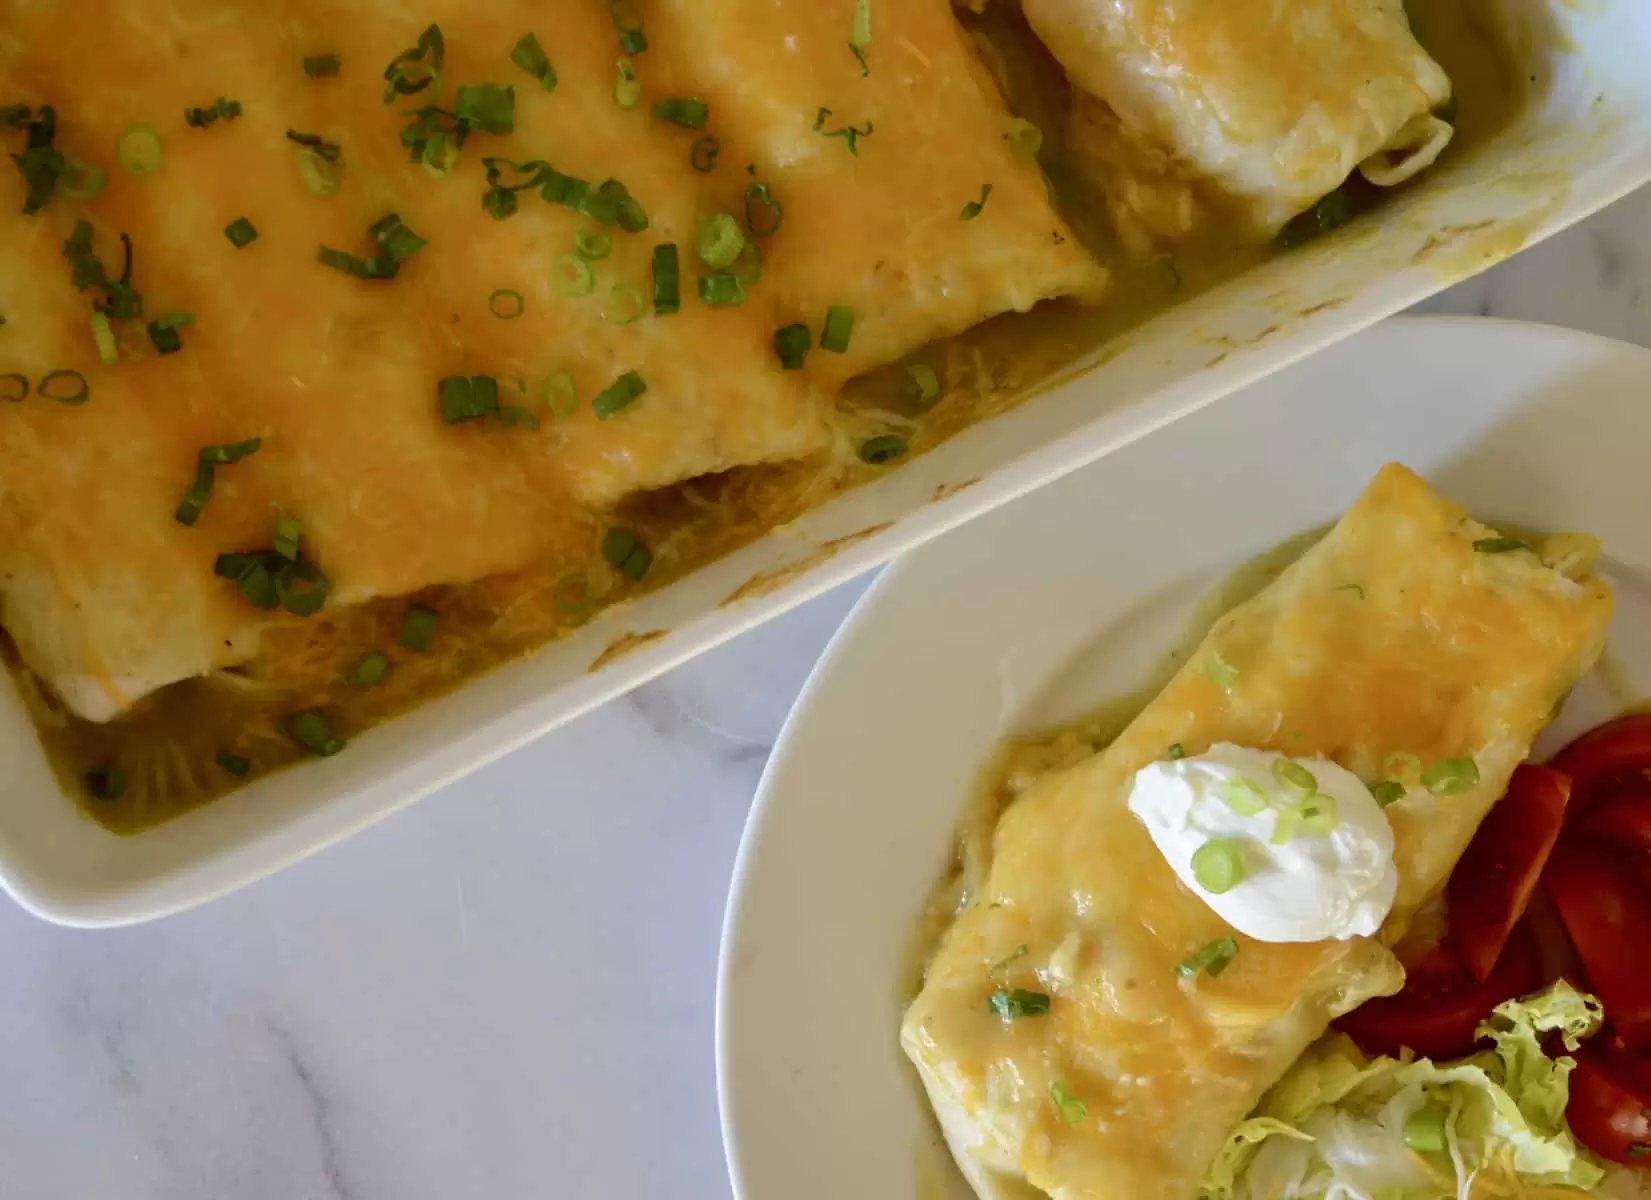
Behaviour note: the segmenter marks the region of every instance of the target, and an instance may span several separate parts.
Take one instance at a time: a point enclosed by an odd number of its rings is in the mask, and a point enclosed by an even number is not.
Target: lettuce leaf
[[[1478,1179],[1494,1194],[1518,1194],[1524,1188],[1543,1185],[1592,1190],[1607,1182],[1607,1171],[1574,1142],[1563,1120],[1573,1059],[1544,1054],[1542,1035],[1555,1032],[1569,1051],[1598,1029],[1603,1014],[1598,1001],[1560,981],[1539,994],[1500,1005],[1479,1031],[1493,1048],[1456,1063],[1439,1064],[1408,1056],[1367,1058],[1346,1036],[1330,1035],[1314,1045],[1263,1099],[1254,1116],[1239,1125],[1207,1172],[1199,1200],[1467,1200]],[[1443,1151],[1418,1152],[1405,1143],[1405,1124],[1425,1108],[1443,1115],[1447,1142]],[[1607,1194],[1639,1197],[1638,1179],[1612,1171]]]

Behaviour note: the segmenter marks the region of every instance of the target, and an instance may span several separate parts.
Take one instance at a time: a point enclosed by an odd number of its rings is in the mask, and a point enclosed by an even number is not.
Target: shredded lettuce
[[[1566,1188],[1632,1200],[1651,1195],[1635,1173],[1603,1166],[1574,1142],[1563,1118],[1574,1059],[1545,1055],[1541,1036],[1555,1032],[1569,1051],[1598,1029],[1603,1015],[1598,1001],[1561,981],[1539,994],[1501,1004],[1478,1032],[1493,1048],[1458,1062],[1441,1064],[1408,1056],[1367,1058],[1345,1035],[1330,1035],[1314,1045],[1235,1130],[1202,1182],[1199,1200],[1468,1200],[1473,1195],[1522,1195],[1543,1188]],[[1446,1145],[1443,1151],[1418,1152],[1404,1142],[1405,1122],[1426,1107],[1445,1115]]]

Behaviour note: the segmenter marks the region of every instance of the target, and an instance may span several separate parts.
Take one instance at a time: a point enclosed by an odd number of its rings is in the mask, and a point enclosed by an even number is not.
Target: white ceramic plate
[[[1486,520],[1597,533],[1619,601],[1607,659],[1631,687],[1651,682],[1651,524],[1644,448],[1651,444],[1651,352],[1540,326],[1450,318],[1389,322],[952,533],[901,560],[868,592],[815,669],[768,766],[740,849],[724,934],[719,988],[718,1069],[725,1140],[735,1192],[743,1200],[948,1200],[970,1194],[946,1159],[919,1087],[896,1044],[906,946],[927,892],[942,871],[973,774],[1000,736],[1061,723],[1139,685],[1184,628],[1197,601],[1233,568],[1292,535],[1335,518],[1383,461],[1402,460]],[[1604,718],[1612,707],[1599,678],[1577,688],[1549,741]]]

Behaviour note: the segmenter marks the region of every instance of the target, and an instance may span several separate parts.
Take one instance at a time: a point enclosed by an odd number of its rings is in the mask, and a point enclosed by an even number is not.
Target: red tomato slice
[[[1507,791],[1481,825],[1450,878],[1447,893],[1451,932],[1468,969],[1477,980],[1487,981],[1512,930],[1524,914],[1561,829],[1571,791],[1570,778],[1545,766],[1522,765],[1514,772]]]
[[[1566,1112],[1567,1123],[1580,1142],[1602,1158],[1632,1166],[1651,1166],[1651,1062],[1591,1043],[1576,1054],[1577,1065],[1569,1080],[1570,1091]]]
[[[1638,854],[1651,855],[1651,783],[1642,789],[1636,787],[1618,791],[1612,798],[1602,800],[1577,822],[1578,830],[1614,843],[1619,849]]]
[[[1567,834],[1551,854],[1544,878],[1583,965],[1591,987],[1604,1006],[1610,1025],[1632,1050],[1651,1044],[1651,895],[1629,861],[1615,847],[1596,838]]]
[[[1499,1002],[1534,991],[1543,982],[1541,960],[1537,944],[1526,923],[1516,925],[1490,978],[1483,982],[1474,979],[1460,960],[1451,974],[1410,975],[1405,988],[1395,996],[1372,1000],[1336,1021],[1337,1028],[1350,1035],[1367,1053],[1395,1055],[1406,1046],[1420,1055],[1436,1059],[1456,1058],[1473,1051],[1476,1028]]]
[[[1651,712],[1624,716],[1599,726],[1577,738],[1551,759],[1548,766],[1572,777],[1579,800],[1586,794],[1592,799],[1593,785],[1604,777],[1626,771],[1651,767]]]

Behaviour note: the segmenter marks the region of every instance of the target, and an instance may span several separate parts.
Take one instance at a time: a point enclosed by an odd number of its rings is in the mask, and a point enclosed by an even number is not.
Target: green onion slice
[[[85,774],[84,780],[87,792],[94,799],[102,801],[111,801],[117,799],[125,790],[127,781],[123,771],[113,763],[90,770]]]
[[[286,139],[298,146],[309,150],[328,163],[336,163],[341,159],[342,149],[339,145],[328,141],[318,134],[301,132],[290,129],[285,134]]]
[[[1446,1114],[1436,1108],[1424,1107],[1411,1114],[1406,1120],[1402,1130],[1402,1137],[1407,1147],[1418,1152],[1431,1153],[1444,1152],[1447,1148]]]
[[[216,756],[216,764],[228,773],[237,777],[244,777],[249,773],[251,765],[250,760],[244,757],[228,751],[219,751]]]
[[[1206,842],[1195,851],[1190,861],[1194,878],[1200,888],[1212,894],[1224,894],[1241,882],[1245,874],[1242,855],[1237,843],[1230,839],[1216,838]]]
[[[1049,1094],[1063,1120],[1070,1125],[1080,1125],[1087,1117],[1087,1107],[1084,1101],[1072,1095],[1061,1080],[1053,1080],[1049,1086]]]
[[[390,666],[390,660],[384,653],[375,651],[366,655],[351,669],[346,678],[349,685],[359,690],[365,690],[375,686],[383,680],[387,674]]]
[[[646,314],[647,302],[640,288],[630,284],[616,284],[611,288],[602,312],[603,319],[614,325],[632,325]]]
[[[280,604],[295,616],[304,617],[312,615],[323,607],[330,588],[330,583],[319,567],[313,563],[298,561],[284,563],[275,574],[275,589]]]
[[[634,109],[641,99],[642,86],[635,76],[629,58],[620,58],[617,62],[617,76],[614,91],[615,102],[620,108],[628,110]]]
[[[30,393],[30,382],[26,376],[15,373],[0,374],[0,401],[14,403],[25,401]]]
[[[610,0],[608,7],[611,18],[620,35],[620,45],[627,55],[640,54],[648,48],[648,42],[643,31],[643,24],[639,0]]]
[[[820,340],[821,348],[831,352],[841,354],[846,352],[851,340],[855,319],[854,309],[844,306],[832,306],[828,309]]]
[[[382,100],[386,104],[392,103],[397,97],[414,94],[427,88],[433,83],[439,83],[441,69],[444,63],[445,43],[439,26],[432,24],[423,31],[414,47],[398,55],[384,71],[383,76],[388,84]]]
[[[1024,159],[1035,159],[1040,151],[1043,143],[1043,135],[1038,126],[1027,120],[1020,118],[1013,118],[1010,122],[1007,137],[1015,153]]]
[[[530,32],[523,35],[514,46],[510,56],[513,63],[539,82],[545,91],[554,91],[558,84],[558,76],[545,51],[534,33]]]
[[[720,139],[714,136],[706,135],[695,140],[690,151],[690,165],[696,173],[707,174],[713,171],[721,149]]]
[[[988,997],[988,1009],[1005,1021],[1010,1021],[1045,1015],[1050,1011],[1051,1000],[1047,994],[1023,989],[1010,989],[998,988]]]
[[[65,194],[74,200],[89,201],[97,198],[105,190],[108,180],[107,174],[101,167],[66,158],[59,180],[59,185]]]
[[[525,309],[525,300],[521,292],[510,289],[499,289],[491,293],[489,299],[489,309],[494,317],[504,320],[513,320],[522,316]]]
[[[656,102],[651,112],[656,120],[688,128],[701,129],[708,123],[709,113],[708,105],[702,100],[689,97],[669,97]]]
[[[569,253],[556,256],[552,261],[552,284],[560,295],[571,297],[587,295],[594,290],[595,276],[590,264],[577,254]]]
[[[302,182],[310,193],[317,196],[327,196],[336,193],[339,186],[338,176],[333,163],[313,149],[300,148],[295,151],[295,159]]]
[[[1299,810],[1301,819],[1300,828],[1306,834],[1320,836],[1326,835],[1334,830],[1338,822],[1338,806],[1334,797],[1321,793],[1310,796],[1302,803]]]
[[[905,438],[895,434],[886,434],[872,437],[860,445],[858,453],[861,460],[871,465],[883,465],[905,454],[909,448]]]
[[[733,266],[745,244],[744,235],[735,219],[725,213],[719,213],[700,224],[696,244],[698,255],[707,265],[719,270],[724,270]]]
[[[640,398],[648,390],[644,377],[634,371],[627,371],[593,398],[593,409],[597,417],[604,420],[610,418]]]
[[[1237,942],[1231,935],[1226,935],[1202,947],[1176,967],[1176,975],[1183,980],[1194,978],[1201,973],[1214,977],[1223,972],[1237,956],[1239,949]]]
[[[627,529],[616,527],[608,530],[603,539],[601,553],[608,564],[632,581],[640,581],[650,569],[653,559],[652,553],[636,534]]]
[[[858,156],[857,142],[860,137],[869,136],[875,131],[871,121],[867,121],[863,129],[850,125],[834,130],[824,129],[825,122],[832,114],[832,110],[822,106],[818,110],[813,130],[827,137],[841,137],[852,156]]]
[[[118,361],[118,344],[108,315],[100,311],[94,311],[90,319],[94,340],[101,362],[105,365],[115,365]]]
[[[218,555],[213,569],[216,575],[233,581],[242,596],[256,607],[267,610],[280,606],[280,598],[268,557],[262,553],[232,553]]]
[[[1274,778],[1280,782],[1310,795],[1317,791],[1317,781],[1315,776],[1304,766],[1286,757],[1281,756],[1273,762],[1272,771]]]
[[[289,561],[296,561],[299,556],[302,532],[301,521],[287,514],[282,514],[277,517],[274,539],[274,552],[280,557]]]
[[[1463,793],[1479,783],[1480,777],[1476,762],[1470,757],[1444,758],[1425,767],[1420,776],[1421,785],[1434,795],[1445,796]]]
[[[758,243],[747,238],[729,273],[736,277],[748,289],[753,288],[761,281],[763,273],[763,253]]]
[[[753,182],[747,186],[745,194],[745,207],[746,229],[754,236],[760,238],[772,237],[780,229],[783,218],[783,207],[773,196],[769,184],[761,182]]]
[[[1204,675],[1213,683],[1224,691],[1231,692],[1241,676],[1239,670],[1226,661],[1219,652],[1213,652],[1205,662],[1202,669]]]
[[[577,411],[578,403],[575,380],[569,371],[557,371],[548,376],[542,386],[542,402],[553,416],[564,417],[573,415]]]
[[[321,264],[362,280],[394,279],[399,271],[399,265],[393,259],[364,259],[346,252],[323,246],[318,248],[317,258]]]
[[[312,710],[294,714],[286,723],[288,733],[299,745],[312,754],[321,757],[330,757],[345,749],[346,743],[334,735],[320,713]]]
[[[232,464],[258,451],[262,440],[256,437],[242,442],[207,446],[198,451],[196,478],[174,511],[174,519],[181,524],[193,527],[212,492],[216,467]]]
[[[205,128],[219,120],[231,121],[242,115],[243,107],[240,102],[220,97],[208,108],[186,108],[185,113],[186,124],[195,128]]]
[[[1168,755],[1171,760],[1180,760],[1186,757],[1185,749],[1181,743],[1177,742],[1171,744],[1168,750]]]
[[[1370,785],[1369,790],[1380,807],[1385,808],[1404,799],[1406,792],[1405,786],[1400,782],[1393,780],[1382,780]]]
[[[403,647],[421,654],[428,652],[438,627],[439,617],[435,611],[422,607],[416,606],[409,609],[404,619],[398,640]]]
[[[1304,819],[1302,805],[1281,808],[1276,813],[1273,831],[1269,841],[1274,845],[1285,845],[1294,839],[1302,830]]]
[[[1508,537],[1491,538],[1475,540],[1472,544],[1473,551],[1484,554],[1499,554],[1522,550],[1530,551],[1534,553],[1534,549],[1527,543],[1520,539]]]
[[[490,82],[458,86],[454,107],[454,115],[465,128],[493,134],[509,134],[515,130],[515,99],[513,86]]]
[[[779,328],[774,335],[774,345],[776,354],[784,370],[799,370],[803,368],[806,355],[812,346],[812,335],[806,324],[796,323]]]
[[[654,247],[652,259],[653,285],[653,307],[656,316],[670,315],[680,311],[680,268],[678,247],[672,242]]]
[[[961,214],[961,220],[971,220],[979,216],[983,210],[993,189],[993,185],[989,183],[983,185],[978,200],[968,202],[963,208]]]
[[[1223,781],[1217,785],[1216,795],[1229,809],[1239,816],[1256,816],[1268,807],[1266,795],[1259,785],[1247,778],[1241,777],[1235,779]]]
[[[313,56],[305,56],[302,60],[303,69],[306,76],[312,79],[337,77],[341,71],[341,56],[334,53]]]
[[[537,415],[524,405],[505,404],[500,407],[499,418],[502,424],[508,428],[521,428],[536,432],[541,428]]]
[[[224,230],[226,238],[237,248],[244,248],[258,239],[259,235],[257,230],[251,221],[244,217],[240,217],[231,222]]]
[[[90,395],[89,383],[79,371],[60,369],[48,373],[40,382],[38,389],[40,396],[68,405],[80,405],[86,403]]]
[[[1022,943],[1013,952],[989,966],[987,970],[987,974],[994,974],[1006,968],[1029,952],[1029,944]]]
[[[438,381],[438,400],[443,421],[449,425],[490,415],[497,415],[499,411],[498,383],[494,377],[484,376],[448,377]]]
[[[737,276],[725,274],[700,276],[698,284],[698,292],[701,302],[710,307],[730,307],[742,304],[746,298],[745,284]]]
[[[406,261],[428,245],[427,241],[409,228],[396,213],[390,213],[373,223],[368,230],[378,244],[385,258],[396,264]]]
[[[146,176],[154,174],[161,168],[164,158],[162,143],[159,135],[149,124],[138,124],[127,129],[117,141],[117,160],[124,169],[134,176]]]
[[[591,233],[583,230],[575,232],[575,253],[588,261],[599,261],[607,258],[612,251],[613,241],[612,236],[602,233]]]
[[[519,208],[519,202],[516,193],[495,187],[483,195],[483,208],[493,219],[502,221],[516,214]]]
[[[921,363],[908,364],[905,369],[903,386],[905,393],[914,405],[923,410],[930,408],[940,398],[941,386],[937,374],[932,367]]]

